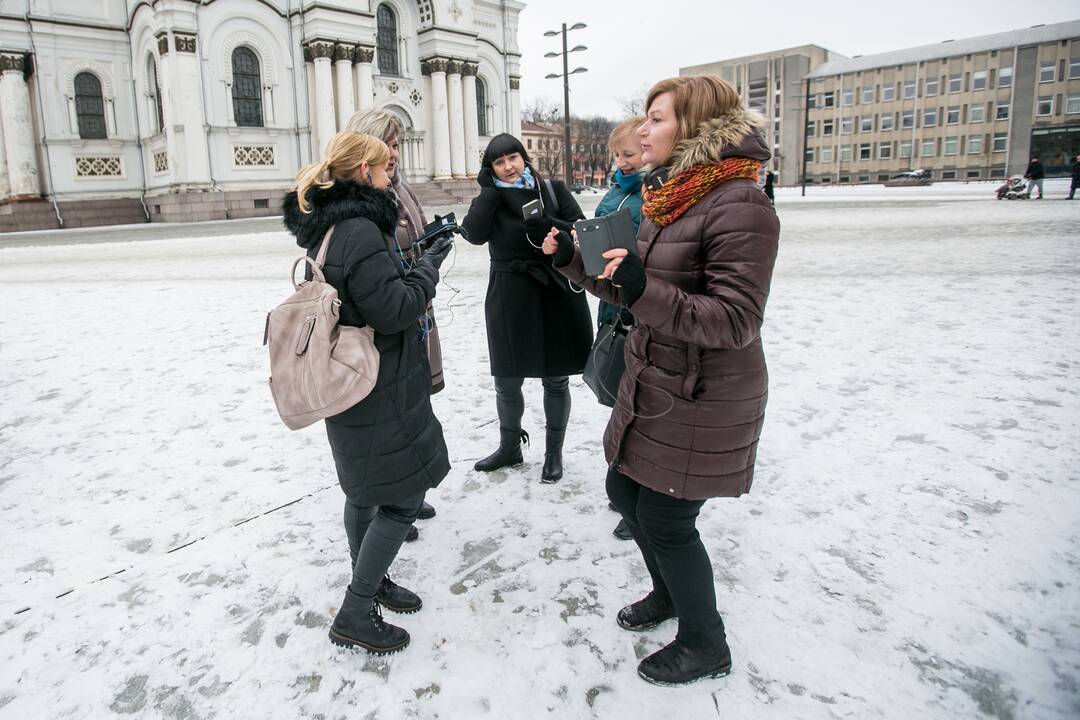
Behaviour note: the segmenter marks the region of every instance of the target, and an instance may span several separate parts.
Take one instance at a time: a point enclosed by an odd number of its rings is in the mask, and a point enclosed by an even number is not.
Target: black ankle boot
[[[521,447],[522,443],[528,443],[529,439],[528,433],[520,429],[512,429],[500,428],[500,445],[494,453],[476,462],[473,468],[478,471],[488,472],[500,469],[504,467],[518,465],[524,461]]]
[[[645,598],[621,609],[617,615],[617,623],[626,630],[641,631],[655,627],[661,623],[676,616],[673,606],[669,600],[663,600],[657,597],[655,592],[650,592]]]
[[[676,686],[688,684],[702,679],[722,677],[730,673],[732,662],[730,650],[725,640],[722,636],[719,640],[702,647],[690,646],[677,639],[665,647],[642,660],[638,667],[638,675],[652,684],[667,686]]]
[[[565,435],[565,429],[559,430],[549,430],[547,431],[545,459],[541,476],[541,482],[547,484],[555,483],[563,477],[562,451]]]
[[[426,501],[423,501],[419,512],[416,519],[425,520],[435,517],[436,513],[435,508]]]
[[[377,602],[372,599],[364,598],[347,589],[343,603],[330,627],[329,638],[333,644],[349,648],[360,647],[375,655],[383,655],[396,652],[405,648],[410,642],[410,635],[403,629],[384,622]]]
[[[388,574],[383,579],[377,591],[375,599],[381,605],[387,609],[397,613],[410,614],[417,612],[422,608],[422,600],[417,594],[393,582]]]

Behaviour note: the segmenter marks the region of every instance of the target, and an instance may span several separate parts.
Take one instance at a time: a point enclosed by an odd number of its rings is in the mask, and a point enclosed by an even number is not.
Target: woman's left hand
[[[605,267],[601,277],[610,280],[618,267],[623,261],[628,254],[627,250],[623,248],[614,248],[603,253],[601,256],[610,261]]]

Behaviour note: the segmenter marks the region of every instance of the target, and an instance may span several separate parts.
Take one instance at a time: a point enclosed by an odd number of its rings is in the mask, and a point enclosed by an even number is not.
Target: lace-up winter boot
[[[364,598],[347,589],[344,601],[330,628],[329,637],[333,644],[349,648],[360,647],[375,655],[384,655],[403,650],[410,642],[410,637],[407,631],[391,624],[384,622],[378,602],[371,598]]]

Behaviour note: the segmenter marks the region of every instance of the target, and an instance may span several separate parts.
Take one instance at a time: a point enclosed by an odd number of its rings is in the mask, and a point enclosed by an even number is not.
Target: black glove
[[[555,267],[563,267],[569,264],[573,260],[575,252],[575,247],[572,238],[565,231],[561,231],[556,234],[555,238],[558,244],[557,250],[552,256],[552,262]]]
[[[452,235],[444,235],[435,239],[430,245],[422,257],[418,262],[426,262],[438,270],[443,263],[453,247],[453,239]]]
[[[620,287],[622,300],[627,308],[631,308],[634,303],[640,298],[645,289],[647,276],[642,261],[635,255],[629,253],[617,267],[611,278],[613,285]]]
[[[552,226],[552,222],[549,218],[542,216],[532,217],[525,221],[526,229],[526,234],[530,241],[535,245],[540,245],[550,231]]]

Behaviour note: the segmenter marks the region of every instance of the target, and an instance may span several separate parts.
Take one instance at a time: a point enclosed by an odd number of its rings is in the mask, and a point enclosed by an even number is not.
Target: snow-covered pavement
[[[332,647],[325,636],[350,574],[338,490],[322,426],[289,433],[273,412],[261,339],[265,313],[289,292],[288,269],[298,250],[285,233],[0,249],[0,717],[5,718],[602,718],[1068,718],[1080,711],[1080,202],[997,202],[991,184],[916,189],[842,188],[780,191],[781,249],[764,333],[773,386],[752,494],[706,504],[700,527],[710,552],[735,663],[732,676],[680,689],[656,689],[636,677],[636,661],[672,638],[674,623],[637,636],[615,625],[615,612],[647,590],[635,547],[611,537],[617,518],[605,505],[601,436],[607,413],[576,378],[566,477],[556,486],[539,485],[543,427],[539,382],[527,382],[526,426],[535,438],[523,468],[485,475],[470,468],[497,440],[482,313],[487,251],[461,243],[437,302],[449,388],[434,399],[451,448],[452,474],[429,498],[438,511],[394,564],[394,579],[422,594],[424,611],[395,619],[414,637],[407,651],[381,660]],[[1049,181],[1046,195],[1063,197],[1061,182]]]

